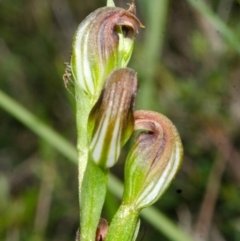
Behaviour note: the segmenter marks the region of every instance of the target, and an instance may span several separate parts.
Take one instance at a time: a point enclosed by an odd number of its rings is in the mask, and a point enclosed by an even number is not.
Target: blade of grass
[[[30,129],[36,134],[50,144],[70,160],[76,163],[77,163],[77,152],[75,147],[56,132],[45,124],[32,114],[26,109],[10,97],[0,90],[0,106]]]
[[[190,4],[199,12],[215,27],[217,31],[219,31],[222,36],[226,39],[233,48],[240,53],[240,41],[230,28],[208,7],[204,2],[204,1],[189,0],[185,0]]]
[[[71,161],[77,165],[77,152],[75,147],[60,135],[41,121],[35,116],[22,106],[10,97],[0,90],[0,106],[6,111],[13,116],[40,137],[50,144]],[[142,216],[154,227],[159,231],[166,235],[170,240],[175,241],[193,241],[190,237],[181,230],[173,223],[158,210],[152,207],[147,209],[142,212]],[[123,186],[122,182],[112,175],[109,175],[109,188],[113,194],[114,194],[121,199],[122,194]]]
[[[144,51],[143,55],[144,57],[144,61],[142,61],[143,66],[138,69],[142,69],[139,73],[142,80],[140,86],[141,94],[137,104],[142,109],[154,109],[159,110],[155,107],[156,105],[155,98],[153,98],[154,92],[155,94],[155,89],[154,78],[156,70],[156,63],[161,54],[163,44],[164,36],[164,32],[166,24],[166,20],[169,0],[152,0],[150,1],[142,1],[142,5],[146,7],[147,11],[146,18],[146,29],[144,30],[145,34],[145,40],[143,44],[142,50]]]

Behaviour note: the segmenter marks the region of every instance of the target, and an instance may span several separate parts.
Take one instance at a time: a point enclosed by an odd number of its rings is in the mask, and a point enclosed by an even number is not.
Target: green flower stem
[[[75,84],[76,91],[75,89],[76,101],[76,115],[77,137],[77,149],[78,153],[79,173],[79,194],[81,194],[81,189],[82,183],[88,160],[89,142],[88,133],[87,128],[89,115],[92,108],[92,102],[84,92],[76,85]]]
[[[100,218],[103,204],[105,200],[106,192],[107,188],[108,172],[103,172],[93,161],[89,160],[87,166],[84,176],[81,188],[80,201],[80,241],[95,241],[96,231]]]
[[[107,172],[105,172],[96,165],[91,159],[89,155],[89,135],[87,127],[88,123],[89,114],[92,108],[93,101],[79,89],[75,90],[76,96],[76,105],[77,111],[76,116],[78,140],[77,139],[78,160],[79,182],[79,194],[80,216],[80,241],[95,241],[96,231],[99,221],[103,205],[105,198],[107,186]],[[76,84],[75,88],[78,88]]]
[[[110,7],[115,7],[115,4],[113,0],[107,0],[107,6]]]
[[[132,205],[128,205],[122,204],[121,205],[118,210],[113,219],[109,228],[107,236],[105,241],[134,241],[135,237],[135,232],[138,227],[139,216],[139,212],[134,209]]]

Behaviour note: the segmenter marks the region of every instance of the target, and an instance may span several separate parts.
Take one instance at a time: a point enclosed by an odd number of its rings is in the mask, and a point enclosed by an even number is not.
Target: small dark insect
[[[177,189],[176,191],[179,195],[180,193],[181,195],[182,191],[181,189]]]

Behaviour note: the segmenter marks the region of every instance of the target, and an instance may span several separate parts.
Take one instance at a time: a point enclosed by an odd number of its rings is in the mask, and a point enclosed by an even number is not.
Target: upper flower
[[[98,98],[107,75],[115,68],[125,67],[129,60],[132,52],[134,39],[137,32],[138,26],[142,27],[142,25],[135,15],[134,7],[131,5],[128,10],[116,7],[104,7],[97,10],[90,14],[79,26],[74,37],[73,42],[71,62],[71,70],[76,84],[88,95],[90,95],[94,103]]]

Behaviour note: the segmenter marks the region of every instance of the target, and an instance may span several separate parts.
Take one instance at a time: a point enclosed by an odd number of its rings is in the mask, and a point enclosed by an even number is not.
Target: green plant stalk
[[[78,161],[77,152],[75,146],[70,143],[65,138],[60,135],[55,131],[40,120],[25,108],[9,96],[0,90],[0,106],[7,112],[13,116],[31,130],[37,135],[59,151],[62,155],[68,158],[68,160],[77,165]],[[193,239],[191,238],[163,214],[157,209],[153,207],[149,207],[141,212],[141,216],[160,232],[164,234],[169,240],[176,241],[193,241]],[[123,191],[123,185],[121,181],[113,175],[109,174],[108,188],[116,197],[121,198]]]
[[[121,204],[110,225],[107,236],[105,241],[123,241],[127,240],[134,241],[135,236],[136,226],[138,229],[139,212],[135,210],[132,206]]]
[[[204,1],[189,0],[185,0],[190,4],[208,20],[222,35],[229,43],[232,47],[234,47],[240,54],[240,41],[228,26],[204,3]]]
[[[107,187],[107,172],[105,172],[91,160],[91,156],[89,154],[89,143],[88,122],[89,114],[93,105],[93,101],[86,96],[79,88],[76,92],[76,107],[77,111],[76,113],[77,135],[78,166],[79,188],[79,195],[80,217],[80,241],[95,241],[96,232],[105,198]],[[78,84],[74,87],[78,89]]]
[[[79,90],[75,90],[76,106],[76,116],[77,138],[77,149],[78,153],[79,173],[79,193],[81,196],[81,188],[83,180],[85,170],[86,170],[88,160],[89,144],[89,140],[87,128],[88,124],[89,113],[90,113],[92,106],[91,100],[84,93],[80,88],[78,88],[78,84],[74,86]]]
[[[106,192],[107,188],[108,172],[103,172],[93,161],[89,160],[87,164],[86,172],[85,172],[83,180],[81,187],[80,202],[80,240],[89,241],[95,241],[96,232],[99,221],[101,214],[103,204],[105,200]]]

